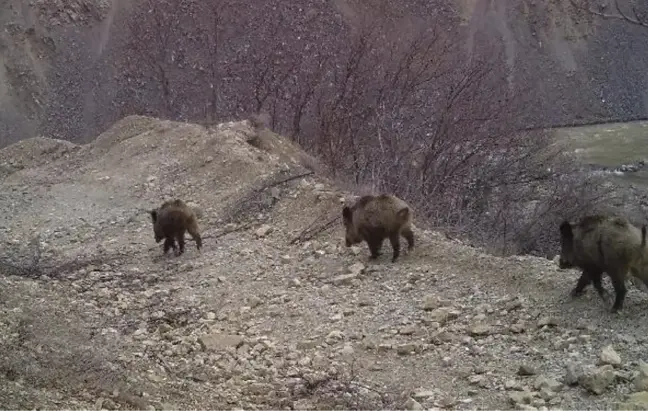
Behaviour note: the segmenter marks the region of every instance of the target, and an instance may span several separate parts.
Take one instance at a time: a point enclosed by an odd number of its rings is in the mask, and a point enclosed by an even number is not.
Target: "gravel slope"
[[[383,258],[370,263],[366,247],[345,249],[339,220],[310,240],[290,242],[313,224],[320,227],[338,216],[343,194],[328,181],[309,176],[278,184],[306,170],[295,161],[257,149],[245,142],[256,134],[247,122],[222,124],[211,128],[134,116],[123,119],[91,144],[80,146],[54,140],[27,140],[0,151],[2,258],[0,266],[0,403],[4,408],[215,409],[447,408],[452,409],[533,408],[606,409],[648,386],[641,360],[647,360],[646,294],[631,286],[623,313],[614,316],[593,291],[574,301],[567,296],[579,273],[558,270],[552,261],[531,257],[497,258],[426,230],[416,229],[417,247],[392,265],[387,241]],[[147,210],[174,196],[193,201],[203,211],[199,222],[206,241],[200,253],[191,240],[183,257],[164,256],[154,241]]]

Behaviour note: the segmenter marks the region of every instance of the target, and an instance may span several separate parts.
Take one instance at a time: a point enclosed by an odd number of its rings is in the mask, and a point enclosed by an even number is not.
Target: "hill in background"
[[[282,108],[274,101],[277,85],[292,78],[285,70],[292,66],[292,55],[299,56],[299,63],[326,61],[343,66],[345,53],[343,49],[353,43],[349,38],[374,19],[388,22],[384,32],[402,40],[419,28],[439,29],[461,55],[455,67],[466,66],[471,58],[490,57],[506,71],[506,81],[516,94],[528,96],[521,126],[532,127],[576,123],[604,118],[627,119],[646,116],[644,69],[648,57],[644,45],[645,28],[612,19],[600,20],[573,6],[572,0],[524,1],[508,4],[481,0],[427,1],[308,1],[295,5],[292,1],[275,0],[253,5],[237,0],[224,0],[208,3],[168,0],[154,4],[147,0],[79,0],[60,2],[6,0],[0,13],[0,59],[0,146],[40,134],[85,143],[127,114],[147,114],[175,120],[201,121],[209,117],[221,122],[263,109],[282,117]],[[298,80],[302,87],[317,75],[315,67],[300,67]],[[291,86],[280,94],[295,97],[300,92]],[[292,124],[292,118],[278,122]]]

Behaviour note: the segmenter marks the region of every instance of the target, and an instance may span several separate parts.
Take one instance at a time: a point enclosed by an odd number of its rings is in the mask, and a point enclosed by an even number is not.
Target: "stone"
[[[536,390],[547,389],[554,392],[561,390],[563,384],[560,382],[554,379],[543,376],[538,376],[534,383],[534,387]]]
[[[342,348],[343,349],[339,352],[343,355],[351,357],[355,352],[354,348],[349,344],[347,344]]]
[[[415,333],[417,329],[416,326],[412,325],[407,325],[399,329],[399,334],[402,335],[411,335]]]
[[[452,342],[453,338],[452,334],[446,330],[440,330],[430,337],[430,342],[436,345],[440,345],[444,343],[448,343]]]
[[[358,276],[355,274],[342,274],[344,275],[339,275],[333,278],[331,281],[332,284],[337,286],[342,285],[348,285],[352,283]]]
[[[257,296],[252,296],[248,298],[248,303],[251,308],[253,308],[257,307],[262,304],[262,299]]]
[[[435,396],[435,392],[431,390],[419,389],[413,393],[412,397],[417,400],[423,400]]]
[[[348,267],[348,272],[353,275],[358,276],[364,272],[365,268],[365,267],[362,263],[358,262]]]
[[[437,322],[442,325],[449,319],[449,313],[447,309],[443,308],[438,308],[433,310],[432,310],[429,315],[431,321],[433,322]]]
[[[343,315],[342,313],[337,313],[332,315],[328,318],[333,322],[336,322],[342,320],[344,316]]]
[[[305,399],[300,399],[292,402],[292,409],[297,410],[315,410],[316,406],[313,404],[311,400],[307,399],[303,398]]]
[[[511,390],[521,391],[522,389],[522,385],[518,382],[512,379],[509,379],[504,382],[504,387],[505,389],[510,391]]]
[[[492,332],[492,328],[490,325],[481,323],[477,323],[477,324],[472,325],[470,329],[470,334],[473,336],[484,336],[488,335]]]
[[[292,260],[291,256],[287,255],[283,255],[279,257],[282,264],[287,264],[291,262]]]
[[[273,230],[272,226],[271,226],[267,224],[263,224],[262,226],[258,228],[255,232],[255,234],[258,238],[262,238],[266,236],[272,232]]]
[[[600,395],[605,392],[608,387],[612,384],[615,379],[614,369],[611,365],[607,364],[592,370],[591,370],[583,375],[579,378],[579,383],[582,387],[595,394]]]
[[[519,334],[524,332],[526,328],[524,322],[519,322],[510,326],[510,331],[513,333]]]
[[[545,326],[555,326],[557,325],[557,321],[555,318],[546,316],[541,318],[540,318],[537,323],[538,328]]]
[[[302,340],[297,343],[296,348],[299,350],[306,350],[315,348],[318,344],[318,341],[314,340]]]
[[[362,248],[361,248],[357,246],[351,246],[351,250],[352,254],[356,255],[356,256],[360,254],[362,252]]]
[[[639,374],[635,377],[634,382],[635,390],[640,391],[648,391],[648,364],[640,360],[639,363]]]
[[[422,304],[422,309],[426,311],[431,311],[438,308],[442,306],[440,299],[434,295],[430,294],[424,296]]]
[[[608,345],[602,349],[600,356],[600,362],[603,364],[609,364],[615,366],[619,366],[621,363],[621,358],[619,354],[613,349],[612,345]]]
[[[631,394],[625,401],[617,403],[616,409],[623,410],[644,410],[648,409],[648,391],[642,391]]]
[[[536,368],[528,364],[521,364],[519,368],[517,374],[523,376],[529,376],[534,375],[537,373]]]
[[[408,410],[422,410],[424,409],[422,405],[414,399],[413,398],[409,398],[405,403],[403,407]]]
[[[236,335],[227,334],[219,333],[214,333],[212,334],[204,335],[198,338],[198,341],[204,351],[215,351],[224,350],[231,347],[236,348],[240,346],[243,342],[243,337]]]
[[[486,375],[472,375],[474,376],[470,376],[468,380],[471,385],[476,385],[482,388],[487,388],[488,386],[488,382],[485,376]]]
[[[566,370],[565,374],[563,378],[563,383],[569,386],[574,386],[578,384],[580,379],[584,372],[581,366],[577,364],[573,363],[568,363],[566,366]]]
[[[526,404],[530,404],[533,399],[533,394],[526,390],[521,391],[511,392],[508,395],[509,402],[515,405]]]
[[[524,411],[535,411],[539,409],[529,404],[518,404],[517,406],[519,410]]]
[[[418,351],[418,344],[412,343],[405,343],[407,344],[402,344],[397,346],[396,350],[399,355],[407,355]]]
[[[344,335],[341,331],[337,330],[332,330],[327,336],[325,340],[327,344],[332,345],[341,340],[344,339]]]

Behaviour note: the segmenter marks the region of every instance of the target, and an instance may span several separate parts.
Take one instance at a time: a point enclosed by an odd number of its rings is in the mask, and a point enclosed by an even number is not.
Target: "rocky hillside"
[[[469,56],[482,53],[493,54],[493,47],[503,53],[502,64],[511,69],[510,85],[524,95],[532,96],[525,122],[529,127],[603,117],[627,118],[646,114],[644,91],[647,85],[643,71],[648,55],[643,47],[646,30],[617,20],[598,21],[571,6],[571,0],[523,1],[507,4],[485,0],[407,1],[373,0],[367,8],[360,2],[341,0],[326,2],[307,1],[296,7],[292,1],[274,0],[257,7],[249,7],[238,0],[227,0],[228,7],[222,6],[222,23],[214,23],[205,10],[193,10],[200,2],[184,1],[180,11],[172,8],[170,1],[160,2],[152,14],[145,0],[77,0],[62,2],[3,0],[0,15],[0,120],[0,146],[40,134],[77,142],[87,142],[126,114],[150,114],[172,119],[200,121],[215,113],[220,118],[236,118],[255,109],[248,86],[256,81],[257,75],[237,66],[237,56],[253,62],[257,50],[266,51],[281,47],[311,47],[332,48],[333,55],[340,54],[335,49],[348,42],[337,38],[358,25],[365,17],[377,14],[388,16],[400,27],[441,27],[464,44]],[[161,97],[161,88],[172,95],[173,107],[165,107]],[[274,32],[271,25],[280,19],[286,19],[285,32]],[[211,90],[217,90],[221,97],[214,97]],[[216,39],[227,39],[215,47]],[[235,101],[240,94],[246,101]]]
[[[633,48],[636,40],[644,44],[648,32],[645,27],[636,26],[619,19],[600,19],[575,6],[588,4],[596,11],[611,15],[615,14],[613,7],[602,7],[613,2],[577,0],[523,1],[508,3],[483,0],[461,0],[464,19],[467,23],[469,47],[478,50],[478,38],[495,39],[500,41],[506,56],[505,64],[514,71],[509,79],[512,84],[537,90],[538,110],[527,119],[530,124],[539,125],[577,123],[587,119],[612,117],[622,119],[648,115],[644,96],[648,83],[640,73],[648,62],[648,48]],[[641,16],[646,14],[646,3],[632,1],[618,2],[623,5],[633,4]],[[617,61],[629,61],[620,66]]]
[[[294,409],[367,408],[446,409],[502,408],[535,409],[562,408],[599,409],[648,405],[648,365],[644,364],[648,296],[631,286],[623,313],[614,316],[593,291],[574,301],[567,296],[579,273],[557,270],[554,261],[531,257],[497,258],[417,226],[415,251],[390,264],[388,244],[380,260],[369,262],[366,247],[345,248],[339,219],[341,200],[351,196],[307,169],[315,168],[311,160],[280,136],[254,129],[247,121],[208,127],[132,116],[118,122],[88,145],[78,145],[51,139],[28,139],[0,150],[0,210],[3,245],[0,268],[0,402],[4,408],[197,409]],[[193,202],[200,208],[204,248],[199,252],[190,240],[183,256],[162,256],[161,246],[155,243],[147,210],[174,196]]]

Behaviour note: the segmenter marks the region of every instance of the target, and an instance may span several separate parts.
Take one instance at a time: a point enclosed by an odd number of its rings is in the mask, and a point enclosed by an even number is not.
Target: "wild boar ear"
[[[352,214],[351,209],[347,206],[346,205],[343,209],[342,216],[343,214],[343,220],[346,222],[350,222],[352,219]]]
[[[561,235],[564,239],[569,240],[573,239],[573,233],[571,224],[567,221],[563,221],[560,226],[560,231]]]
[[[155,210],[150,210],[149,212],[151,216],[153,224],[154,223],[155,223],[157,219],[157,210],[153,209]]]

